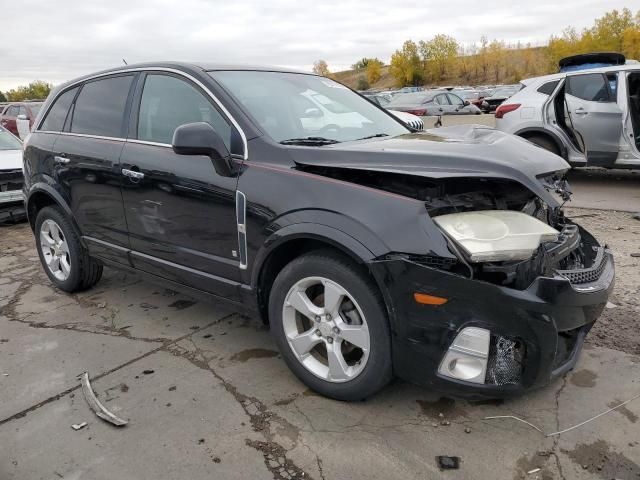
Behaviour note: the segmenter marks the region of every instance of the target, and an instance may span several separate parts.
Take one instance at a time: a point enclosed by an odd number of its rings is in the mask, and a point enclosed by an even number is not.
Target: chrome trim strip
[[[246,135],[238,123],[223,104],[219,100],[204,84],[189,74],[181,70],[164,67],[141,67],[108,72],[105,72],[81,79],[67,85],[50,103],[47,109],[43,114],[39,123],[34,130],[38,132],[51,107],[62,93],[75,86],[92,80],[126,73],[143,72],[167,72],[176,74],[189,80],[199,86],[216,104],[222,112],[238,131],[242,139],[244,149],[243,156],[244,161],[248,159],[248,144]],[[115,138],[78,134],[73,134],[95,138],[113,139]],[[57,133],[69,134],[72,132],[54,132]],[[164,146],[164,144],[155,144],[158,146]],[[154,144],[153,142],[147,142],[150,144]],[[118,140],[127,140],[118,138]],[[144,141],[135,141],[138,143]]]
[[[106,247],[126,253],[130,251],[130,249],[125,247],[124,247],[92,237],[88,236],[84,236],[80,237],[85,241],[88,241],[93,242]]]
[[[126,138],[101,136],[97,135],[85,134],[69,132],[42,132],[38,131],[38,133],[55,133],[59,135],[79,137],[85,138],[89,138],[103,140],[116,141],[125,142]]]
[[[239,267],[242,271],[247,269],[247,243],[246,220],[246,197],[244,193],[237,189],[236,194],[236,213],[238,236]]]
[[[239,286],[243,285],[239,282],[198,270],[163,259],[131,250],[129,253],[131,257],[137,257],[167,266],[196,275],[211,279],[222,283],[234,286]]]

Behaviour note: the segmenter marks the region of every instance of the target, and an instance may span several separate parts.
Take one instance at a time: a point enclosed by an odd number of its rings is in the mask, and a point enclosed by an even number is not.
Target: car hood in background
[[[13,170],[22,169],[23,165],[23,154],[22,150],[0,150],[0,170]]]
[[[539,147],[519,137],[511,135],[480,125],[458,125],[394,137],[342,143],[320,147],[291,148],[291,154],[296,164],[320,167],[339,168],[407,174],[433,178],[475,177],[511,179],[521,183],[553,206],[558,206],[556,199],[549,194],[537,177],[556,172],[569,170],[569,166],[562,158]]]

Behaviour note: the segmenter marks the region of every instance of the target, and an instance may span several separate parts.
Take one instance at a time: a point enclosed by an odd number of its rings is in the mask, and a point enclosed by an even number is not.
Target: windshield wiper
[[[280,141],[279,143],[285,145],[300,145],[319,146],[340,143],[338,140],[323,137],[319,137],[309,136],[310,137],[288,139]]]
[[[388,134],[384,133],[378,133],[376,134],[375,134],[363,137],[358,139],[358,140],[362,140],[374,138],[384,137],[389,136]]]

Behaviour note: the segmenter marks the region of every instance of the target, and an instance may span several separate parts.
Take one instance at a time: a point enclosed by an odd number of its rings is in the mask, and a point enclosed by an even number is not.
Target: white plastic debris
[[[72,424],[71,427],[74,430],[79,430],[87,426],[87,421],[76,424]]]

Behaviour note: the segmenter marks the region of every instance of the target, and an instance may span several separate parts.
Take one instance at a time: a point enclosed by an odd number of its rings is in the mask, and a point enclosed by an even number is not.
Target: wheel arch
[[[348,258],[363,268],[385,296],[381,284],[366,265],[375,258],[374,253],[360,241],[341,231],[329,226],[305,223],[290,225],[275,233],[269,238],[258,254],[254,263],[251,283],[256,292],[259,313],[264,323],[268,323],[268,300],[274,280],[280,271],[291,261],[306,253],[316,250],[325,249],[332,250]]]
[[[39,183],[32,186],[26,200],[26,206],[27,216],[32,230],[35,230],[35,224],[37,215],[40,210],[47,206],[54,205],[60,207],[63,211],[70,219],[73,226],[80,235],[80,231],[73,215],[70,207],[61,194],[55,190],[52,186],[44,183]]]
[[[528,139],[535,136],[539,136],[547,138],[553,142],[557,147],[561,157],[567,160],[568,156],[568,150],[561,138],[557,134],[546,129],[541,127],[528,127],[514,132],[514,134],[523,138]]]

